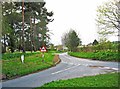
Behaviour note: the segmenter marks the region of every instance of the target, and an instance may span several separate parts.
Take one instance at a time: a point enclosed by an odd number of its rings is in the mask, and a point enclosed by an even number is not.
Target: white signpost
[[[24,63],[24,55],[21,55],[21,62]]]

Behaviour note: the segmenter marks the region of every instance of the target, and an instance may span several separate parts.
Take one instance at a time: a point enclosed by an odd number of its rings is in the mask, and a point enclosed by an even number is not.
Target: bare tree
[[[98,7],[97,12],[97,25],[99,30],[98,33],[104,37],[109,36],[107,35],[113,34],[119,31],[120,31],[120,1],[118,0],[110,0],[110,1],[105,3],[102,5]]]

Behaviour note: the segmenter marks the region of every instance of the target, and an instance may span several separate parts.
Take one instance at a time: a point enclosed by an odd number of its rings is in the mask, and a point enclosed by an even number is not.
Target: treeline
[[[98,41],[97,43],[95,39],[94,42],[89,44],[85,46],[85,45],[78,47],[78,51],[83,52],[97,52],[102,51],[115,52],[119,52],[120,41],[119,43],[119,41],[109,42],[111,41],[103,42],[99,43]],[[95,42],[96,42],[96,43],[95,44]]]
[[[109,41],[100,43],[95,40],[94,42],[84,46],[84,45],[78,47],[76,52],[69,52],[69,55],[81,58],[86,58],[96,60],[113,61],[120,61],[120,52],[119,54],[120,50],[119,52],[120,42],[119,41],[111,42]]]
[[[19,50],[23,50],[23,52],[28,51],[35,51],[39,49],[42,45],[48,46],[50,37],[50,32],[47,26],[48,23],[53,21],[52,16],[53,16],[53,12],[51,10],[49,13],[45,6],[46,3],[44,2],[2,2],[2,16],[3,14],[2,23],[2,40],[1,38],[2,46],[2,53],[5,53],[7,51],[14,52],[16,50],[21,51]]]

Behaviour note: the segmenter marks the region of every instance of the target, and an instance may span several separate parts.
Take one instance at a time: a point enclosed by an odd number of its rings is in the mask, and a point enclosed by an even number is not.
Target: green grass
[[[55,81],[48,83],[45,84],[41,87],[118,87],[118,73],[111,73],[107,74],[103,74],[94,76],[88,76],[80,78],[77,78],[65,80],[61,80]],[[42,88],[40,87],[36,89]]]
[[[20,57],[22,54],[26,56],[26,57],[32,55],[37,54],[39,52],[29,53],[31,52],[23,53],[18,52],[16,53],[6,53],[2,54],[2,59],[7,60],[12,60],[16,58],[20,58]]]
[[[56,53],[64,53],[65,51],[60,50],[56,51],[58,50],[52,50],[49,52]]]
[[[78,57],[81,58],[85,58],[98,60],[111,61],[120,61],[120,54],[116,52],[69,52],[68,54],[72,56]]]
[[[7,54],[3,55],[2,60],[2,73],[6,75],[8,80],[9,79],[16,77],[21,76],[34,72],[48,68],[54,65],[53,61],[54,55],[53,53],[45,53],[45,55],[44,62],[42,62],[43,57],[42,59],[41,54],[42,53],[38,52],[36,53],[26,53],[25,55],[25,59],[24,63],[21,63],[20,56],[21,54],[20,53],[10,54],[11,55]],[[11,56],[10,58],[7,56]]]

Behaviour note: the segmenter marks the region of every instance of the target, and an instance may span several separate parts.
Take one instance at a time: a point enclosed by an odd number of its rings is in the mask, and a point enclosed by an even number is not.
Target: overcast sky
[[[71,27],[73,29],[78,33],[80,38],[81,38],[82,42],[82,44],[87,44],[94,41],[94,39],[97,39],[98,37],[97,32],[97,28],[95,24],[96,12],[97,6],[102,4],[104,1],[108,1],[106,0],[45,0],[46,2],[46,7],[48,10],[49,11],[53,11],[54,13],[54,17],[53,15],[54,21],[48,24],[48,27],[54,35],[51,35],[51,42],[56,45],[61,44],[61,38],[64,33],[69,31]]]

